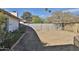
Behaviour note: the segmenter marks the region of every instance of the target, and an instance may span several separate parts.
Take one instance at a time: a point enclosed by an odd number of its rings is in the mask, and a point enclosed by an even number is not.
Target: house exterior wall
[[[9,31],[13,32],[14,31],[18,29],[19,27],[19,19],[15,18],[16,17],[9,16],[9,15],[2,12],[0,12],[1,13],[2,13],[8,18],[6,22],[7,22],[6,26],[6,30]],[[13,15],[17,16],[17,13],[13,13]],[[3,25],[2,27],[4,27]]]
[[[18,30],[19,26],[19,20],[15,18],[8,16],[7,26],[7,30],[13,32],[13,31]]]

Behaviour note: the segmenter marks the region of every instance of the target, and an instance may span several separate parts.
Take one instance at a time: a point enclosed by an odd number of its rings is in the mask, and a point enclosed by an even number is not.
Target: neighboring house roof
[[[20,18],[16,16],[11,14],[11,13],[8,12],[3,9],[0,9],[0,12],[4,12],[3,13],[8,15],[14,18],[21,20]]]
[[[52,16],[48,18],[49,23],[79,23],[79,16],[77,16],[67,13],[63,13],[61,14],[57,14]]]

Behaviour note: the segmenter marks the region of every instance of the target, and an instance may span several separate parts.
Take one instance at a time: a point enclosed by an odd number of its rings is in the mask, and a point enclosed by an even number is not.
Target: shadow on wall
[[[19,43],[15,45],[15,47],[11,50],[16,51],[75,51],[79,50],[79,48],[75,47],[77,46],[72,45],[68,44],[70,45],[64,45],[54,46],[50,46],[46,47],[45,48],[44,43],[41,42],[40,39],[34,29],[28,26],[26,26],[26,32],[24,36],[19,42]]]

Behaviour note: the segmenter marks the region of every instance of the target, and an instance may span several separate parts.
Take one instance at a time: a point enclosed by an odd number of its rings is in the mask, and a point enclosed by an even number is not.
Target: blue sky
[[[20,17],[23,13],[24,12],[26,11],[32,13],[32,15],[37,15],[41,17],[45,17],[43,18],[50,16],[51,14],[47,12],[46,12],[44,8],[5,8],[5,10],[10,12],[15,11],[17,11],[19,16]],[[53,11],[51,12],[58,11],[71,12],[71,13],[79,15],[78,11],[79,13],[79,9],[77,8],[50,8],[48,9]]]

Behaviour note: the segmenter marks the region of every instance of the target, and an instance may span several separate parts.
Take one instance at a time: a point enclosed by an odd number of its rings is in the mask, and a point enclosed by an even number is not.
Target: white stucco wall
[[[9,17],[8,24],[8,31],[14,32],[12,31],[18,30],[19,26],[19,20],[15,18],[8,16]]]

